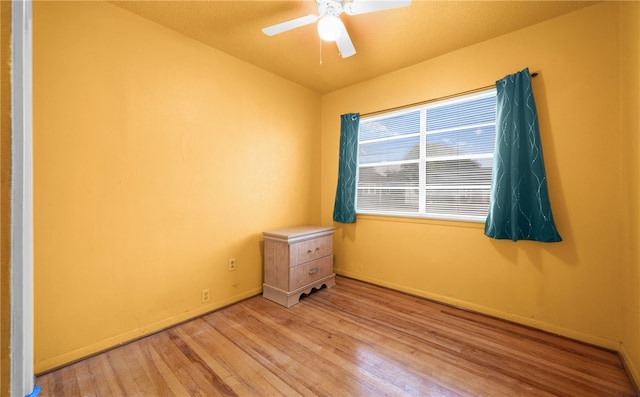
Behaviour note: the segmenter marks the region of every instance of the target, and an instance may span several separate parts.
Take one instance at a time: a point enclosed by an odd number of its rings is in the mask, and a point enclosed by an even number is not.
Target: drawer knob
[[[317,268],[313,268],[309,269],[309,273],[310,275],[315,274],[318,272],[318,268],[316,267]]]

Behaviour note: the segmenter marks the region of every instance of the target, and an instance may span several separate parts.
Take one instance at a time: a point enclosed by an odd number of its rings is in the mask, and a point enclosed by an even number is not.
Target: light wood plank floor
[[[535,330],[460,310],[401,293],[340,277],[335,287],[314,292],[289,310],[258,296],[172,328],[39,377],[35,384],[42,386],[42,396],[406,396],[636,396],[634,388],[617,354]]]

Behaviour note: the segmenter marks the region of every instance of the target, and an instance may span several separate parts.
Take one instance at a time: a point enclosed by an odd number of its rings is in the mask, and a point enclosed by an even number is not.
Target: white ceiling
[[[342,18],[358,53],[342,60],[334,43],[320,43],[315,24],[302,27],[270,37],[262,33],[261,28],[309,14],[317,14],[315,0],[280,1],[248,0],[225,1],[215,0],[132,1],[115,0],[109,2],[165,26],[228,54],[323,94],[480,42],[571,12],[596,3],[591,1],[479,1],[415,0],[407,7],[354,16],[342,14]]]

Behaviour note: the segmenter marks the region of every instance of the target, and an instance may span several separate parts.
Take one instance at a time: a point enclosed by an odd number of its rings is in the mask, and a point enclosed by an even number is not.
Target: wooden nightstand
[[[285,306],[290,307],[298,303],[301,294],[310,292],[314,288],[321,288],[323,284],[328,288],[335,285],[335,274],[333,270],[333,227],[307,226],[299,226],[290,228],[264,232],[264,274],[263,297]]]

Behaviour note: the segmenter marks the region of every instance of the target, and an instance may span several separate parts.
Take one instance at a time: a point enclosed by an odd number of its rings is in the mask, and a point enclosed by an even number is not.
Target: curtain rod
[[[360,117],[366,117],[388,112],[393,111],[399,110],[411,107],[448,99],[478,92],[490,89],[495,87],[495,84],[486,86],[470,90],[455,94],[450,95],[428,100],[413,103],[399,106],[376,111],[362,114],[361,113]],[[534,78],[540,73],[534,72],[529,75]]]

